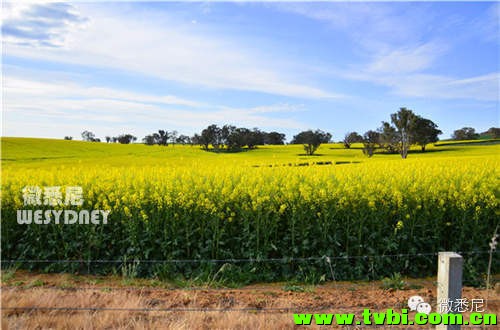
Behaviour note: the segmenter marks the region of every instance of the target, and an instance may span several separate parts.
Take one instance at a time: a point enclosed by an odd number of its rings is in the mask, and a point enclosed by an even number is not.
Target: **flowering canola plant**
[[[376,278],[397,272],[415,276],[424,276],[435,272],[435,257],[387,258],[382,257],[443,251],[486,251],[489,237],[499,223],[498,204],[500,169],[497,146],[485,146],[485,154],[466,157],[427,156],[411,155],[406,161],[393,158],[376,160],[360,158],[360,163],[321,165],[299,166],[289,166],[290,161],[273,158],[269,166],[261,166],[269,159],[235,156],[207,158],[199,148],[189,152],[202,156],[180,159],[186,147],[176,146],[179,158],[152,158],[139,154],[130,162],[118,164],[112,157],[97,163],[71,161],[64,163],[33,163],[11,164],[3,161],[2,185],[2,258],[9,260],[45,259],[58,260],[170,260],[253,259],[254,263],[238,265],[239,272],[254,272],[258,281],[319,276],[327,271],[322,257],[335,257],[337,278]],[[107,225],[21,225],[16,222],[16,211],[25,208],[22,193],[25,186],[77,186],[82,187],[84,202],[75,209],[110,210]],[[178,274],[193,276],[198,269],[191,263],[144,263],[139,266],[143,275]],[[32,268],[43,266],[47,270],[75,270],[83,266],[76,263],[62,264],[28,264]],[[95,272],[109,272],[117,265],[101,263],[92,267]],[[257,262],[269,258],[285,260],[275,265]],[[317,258],[305,265],[300,260],[311,257]]]

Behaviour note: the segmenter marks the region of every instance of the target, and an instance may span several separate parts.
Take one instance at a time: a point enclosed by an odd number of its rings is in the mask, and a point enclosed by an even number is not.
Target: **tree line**
[[[356,132],[348,132],[342,141],[345,148],[349,149],[355,143],[362,143],[362,152],[370,158],[378,150],[382,150],[387,153],[399,153],[402,158],[406,158],[411,145],[418,145],[424,153],[427,144],[437,142],[442,132],[433,121],[416,114],[412,110],[402,107],[399,111],[390,115],[390,121],[382,121],[382,125],[374,130],[369,130],[362,135]],[[143,144],[166,146],[170,144],[180,144],[199,145],[204,151],[227,152],[235,152],[253,149],[261,145],[284,145],[286,138],[285,134],[274,131],[266,132],[256,128],[252,129],[230,125],[217,126],[213,124],[192,136],[180,134],[176,131],[161,130],[145,136],[142,140]],[[302,144],[306,155],[313,155],[321,144],[331,142],[332,134],[319,130],[305,130],[294,136],[289,144]],[[454,131],[451,139],[458,140],[472,140],[482,138],[488,138],[495,139],[500,137],[500,128],[493,127],[482,133],[476,133],[475,128],[465,127]],[[128,144],[137,141],[137,137],[130,134],[123,134],[115,137],[105,136],[106,143],[115,143]],[[85,131],[81,134],[83,141],[102,142],[91,131]],[[67,136],[63,139],[72,140],[72,136]]]
[[[453,132],[452,137],[453,140],[466,140],[489,139],[496,139],[500,138],[500,128],[492,127],[486,131],[481,133],[476,133],[475,129],[471,127],[464,127]]]
[[[115,137],[106,136],[105,139],[107,143],[114,143],[127,144],[135,142],[138,138],[130,134],[123,134]],[[101,139],[95,137],[95,134],[89,131],[86,130],[81,133],[82,139],[83,141],[94,142],[101,142]],[[65,136],[64,140],[72,140],[72,136]]]
[[[376,150],[381,148],[390,153],[399,153],[402,158],[406,158],[411,145],[418,144],[424,152],[427,144],[438,141],[438,135],[442,134],[437,125],[429,119],[416,115],[413,111],[406,108],[400,108],[400,110],[390,116],[391,122],[383,121],[381,127],[376,130],[370,130],[365,132],[363,136],[356,132],[348,132],[345,136],[342,142],[345,148],[350,148],[353,143],[363,143],[363,153],[369,157],[373,155]],[[330,142],[332,135],[319,130],[313,131],[309,130],[300,133],[293,138],[291,144],[303,144],[307,155],[313,155],[322,143],[326,143]]]
[[[363,153],[369,157],[371,157],[377,149],[381,149],[388,153],[399,153],[402,158],[406,158],[411,145],[417,145],[421,147],[422,152],[425,152],[426,145],[436,142],[440,139],[437,137],[443,133],[432,120],[417,115],[413,111],[403,107],[397,112],[390,115],[391,122],[382,121],[382,126],[375,130],[369,130],[362,136],[356,132],[350,132],[345,135],[343,142],[345,148],[350,148],[353,143],[363,143]],[[477,134],[473,128],[469,127],[465,127],[454,131],[452,138],[454,140],[473,140],[481,138],[486,138],[495,139],[500,137],[500,128],[493,127],[482,133]]]
[[[173,144],[181,144],[200,145],[202,149],[208,151],[210,150],[218,152],[223,151],[229,151],[233,152],[240,151],[244,149],[253,149],[259,145],[264,145],[268,144],[281,145],[285,143],[285,134],[277,132],[266,132],[256,128],[250,129],[242,127],[238,127],[231,125],[223,125],[222,127],[212,124],[200,132],[195,134],[191,137],[184,135],[178,135],[176,131],[171,132],[164,130],[160,130],[152,134],[146,136],[142,141],[147,145],[159,145],[168,146],[169,142]]]
[[[414,113],[412,110],[402,107],[399,111],[390,115],[391,122],[382,121],[382,126],[376,130],[370,130],[365,133],[362,138],[355,132],[347,134],[344,140],[344,146],[349,147],[352,142],[363,142],[363,153],[370,157],[373,155],[376,150],[381,148],[390,153],[399,153],[403,159],[407,158],[408,152],[411,145],[415,144],[421,147],[423,153],[427,144],[438,141],[438,136],[443,133],[432,120],[424,118]]]

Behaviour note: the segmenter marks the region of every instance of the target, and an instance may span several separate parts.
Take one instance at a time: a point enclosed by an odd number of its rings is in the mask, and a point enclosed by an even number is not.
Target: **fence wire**
[[[303,312],[308,312],[332,310],[362,310],[370,307],[350,306],[327,306],[319,308],[301,307],[264,307],[260,308],[256,307],[228,308],[146,308],[125,308],[103,307],[53,307],[27,306],[20,307],[10,306],[6,307],[2,306],[0,310],[29,311],[75,311],[86,312],[84,311],[95,312],[109,311],[116,312],[249,312],[280,313]]]
[[[364,259],[397,258],[431,257],[438,256],[440,252],[425,252],[427,253],[371,255],[342,256],[300,257],[267,258],[223,259],[125,259],[121,260],[113,259],[49,259],[45,260],[39,259],[8,259],[0,260],[1,264],[40,263],[82,263],[86,264],[99,263],[116,263],[120,264],[137,263],[189,263],[193,264],[202,263],[283,263],[317,261],[324,261],[328,263],[337,260]],[[244,312],[269,313],[314,312],[328,310],[342,310],[355,311],[374,307],[346,306],[326,306],[318,308],[310,307],[270,307],[214,308],[146,308],[84,307],[52,307],[30,306],[2,306],[0,310],[26,312],[36,311],[47,312],[65,312],[69,311],[82,312],[102,312],[106,311],[113,312]],[[108,292],[117,290],[146,292],[153,291],[171,291],[175,290],[198,291],[267,291],[271,290],[280,291],[290,291],[283,286],[279,287],[275,286],[231,288],[197,287],[96,287],[66,287],[46,286],[34,287],[2,286],[0,290],[31,290],[35,289],[46,290],[84,291],[99,291]],[[337,289],[348,289],[373,286],[372,282],[341,283],[333,282],[325,286]],[[498,254],[500,251],[458,251],[457,253],[463,255]],[[435,281],[415,279],[416,284],[430,285],[435,286]],[[489,303],[500,301],[488,299]],[[400,306],[390,306],[393,307],[405,307],[401,303]]]
[[[438,256],[440,252],[431,252],[427,253],[401,254],[371,255],[343,256],[297,257],[267,258],[247,258],[241,259],[237,258],[225,259],[121,259],[35,259],[8,259],[0,261],[2,263],[138,263],[190,263],[194,264],[199,263],[254,263],[280,262],[282,263],[295,262],[322,261],[359,259],[384,258],[402,258],[415,257]],[[500,249],[496,251],[459,251],[456,253],[466,255],[479,254],[500,253]]]
[[[207,308],[203,307],[181,308],[172,307],[160,308],[142,308],[98,307],[52,307],[30,306],[2,306],[0,309],[7,311],[21,311],[25,312],[36,311],[43,311],[47,312],[54,311],[102,312],[106,311],[115,312],[143,312],[147,313],[154,312],[175,312],[179,313],[190,312],[239,312],[272,313],[297,313],[304,312],[311,313],[325,311],[347,311],[351,312],[360,311],[367,309],[374,311],[380,309],[385,309],[385,306],[370,306],[348,305],[340,306],[305,307],[260,307],[222,308]],[[408,308],[402,302],[397,304],[392,304],[390,308]],[[500,302],[500,300],[489,300],[488,303],[496,302]]]

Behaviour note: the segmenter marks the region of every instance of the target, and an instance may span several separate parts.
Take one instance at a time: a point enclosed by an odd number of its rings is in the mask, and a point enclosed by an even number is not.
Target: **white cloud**
[[[199,107],[203,105],[202,103],[177,97],[172,95],[166,95],[158,96],[142,94],[103,87],[84,87],[68,81],[57,83],[50,83],[11,77],[5,77],[4,84],[4,90],[7,97],[14,97],[18,95],[37,97],[48,95],[52,95],[56,98],[62,99],[78,97],[90,100],[94,99],[144,104],[147,103],[156,103],[172,105],[179,105],[191,107]],[[33,103],[33,100],[28,101]]]
[[[430,67],[437,58],[444,53],[446,46],[440,42],[431,42],[413,47],[407,47],[396,49],[378,54],[368,66],[368,71],[381,74],[394,73],[406,73],[420,71],[424,70]]]
[[[468,24],[466,18],[453,15],[437,18],[437,13],[425,4],[397,4],[399,5],[360,3],[317,3],[311,4],[282,3],[273,5],[282,10],[322,22],[334,29],[348,35],[358,45],[358,54],[362,60],[346,68],[329,68],[324,71],[333,76],[356,81],[365,81],[389,88],[391,93],[404,97],[412,97],[442,99],[467,99],[483,101],[499,101],[499,72],[493,72],[483,75],[461,78],[434,73],[436,62],[444,56],[450,56],[447,52],[452,50],[455,35],[450,35],[456,28],[457,23],[461,26]],[[499,40],[498,26],[499,5],[494,3],[483,17],[479,17],[476,22],[471,22],[470,32],[476,40],[480,34],[485,38]],[[432,31],[436,31],[431,40],[427,35]],[[431,23],[438,19],[439,24]],[[446,34],[442,35],[443,27]]]
[[[251,108],[236,108],[219,105],[212,105],[175,97],[133,93],[121,90],[98,87],[85,87],[72,83],[62,82],[58,83],[38,81],[6,76],[4,80],[4,128],[3,135],[30,135],[52,137],[67,135],[77,136],[82,130],[91,128],[99,136],[120,134],[126,131],[141,137],[160,128],[176,129],[186,134],[192,134],[212,123],[219,124],[231,124],[239,126],[277,129],[278,128],[302,128],[301,124],[290,118],[274,118],[268,114],[301,110],[301,105],[284,104],[264,105]],[[33,127],[27,133],[27,127]],[[57,123],[57,129],[52,128]]]
[[[2,25],[3,43],[32,47],[59,47],[65,45],[67,35],[76,30],[85,26],[87,19],[79,14],[72,5],[61,3],[37,3],[29,5],[25,4],[4,3],[2,10]]]
[[[478,38],[487,42],[491,42],[497,45],[500,43],[500,3],[494,2],[488,9],[484,16],[478,17],[472,22],[470,30],[471,37]]]
[[[264,106],[260,106],[248,109],[246,109],[252,113],[285,113],[300,112],[305,111],[304,105],[302,104],[293,104],[284,103],[280,104],[270,105]]]
[[[426,75],[422,74],[416,75],[411,75],[402,80],[398,78],[393,82],[396,93],[406,96],[427,97],[446,99],[473,99],[481,101],[498,101],[499,97],[499,90],[500,77],[499,73],[492,73],[463,79],[434,75]]]
[[[357,74],[348,74],[350,79],[366,81],[391,88],[392,93],[404,97],[412,97],[442,99],[468,99],[482,101],[498,101],[499,97],[500,83],[500,74],[496,72],[484,75],[465,78],[459,78],[430,74],[417,73],[401,74],[391,74],[381,75],[365,71]]]
[[[444,99],[470,99],[484,101],[497,101],[499,88],[499,72],[494,72],[483,75],[464,78],[460,78],[430,73],[435,61],[447,50],[447,45],[434,41],[412,47],[407,47],[393,50],[388,53],[379,53],[363,68],[357,72],[343,72],[343,76],[349,79],[367,81],[390,88],[393,94],[405,97],[414,97]]]
[[[281,60],[274,54],[267,55],[239,42],[221,37],[207,34],[199,24],[181,23],[163,13],[159,14],[150,12],[128,11],[115,7],[112,12],[103,8],[78,4],[78,11],[88,19],[84,27],[72,30],[64,37],[64,44],[57,48],[38,47],[35,51],[32,45],[4,43],[4,51],[7,55],[100,67],[108,67],[136,72],[173,81],[206,87],[250,91],[304,98],[335,98],[341,96],[301,81],[303,74],[292,66],[284,68]]]
[[[433,15],[425,10],[425,6],[419,6],[392,4],[361,2],[317,2],[315,3],[276,3],[271,6],[287,12],[296,14],[322,22],[333,29],[346,33],[366,50],[378,49],[391,45],[404,45],[409,40],[419,39],[424,27]],[[410,19],[417,16],[418,20]]]

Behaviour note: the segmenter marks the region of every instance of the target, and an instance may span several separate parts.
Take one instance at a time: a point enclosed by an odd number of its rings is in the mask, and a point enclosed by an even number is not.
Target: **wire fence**
[[[438,256],[440,252],[429,252],[427,253],[401,254],[367,255],[345,256],[329,256],[307,257],[293,257],[271,258],[252,258],[208,259],[124,259],[12,259],[0,260],[1,263],[87,263],[166,263],[189,263],[193,264],[202,263],[262,263],[279,262],[283,263],[292,262],[322,261],[341,260],[359,259],[398,258],[422,257],[429,256]],[[496,251],[459,251],[455,253],[465,255],[490,254],[500,253],[500,250]]]
[[[387,258],[405,258],[428,257],[438,256],[440,252],[424,252],[426,253],[403,254],[367,255],[343,256],[299,257],[270,258],[222,259],[120,259],[13,259],[6,259],[0,260],[2,267],[5,271],[5,266],[10,267],[15,270],[23,264],[83,264],[89,267],[93,264],[117,264],[121,265],[136,264],[203,264],[248,263],[273,263],[316,262],[321,261],[330,266],[329,270],[332,276],[332,280],[331,285],[337,288],[342,288],[355,289],[361,286],[369,286],[373,287],[373,280],[360,280],[347,282],[343,281],[337,281],[334,275],[335,271],[332,267],[336,261],[341,261],[357,259],[369,260]],[[43,286],[46,288],[58,290],[93,290],[97,289],[102,290],[146,290],[150,291],[161,290],[175,290],[180,289],[197,291],[208,290],[252,290],[254,291],[284,289],[282,288],[277,288],[276,285],[254,287],[250,286],[246,287],[235,286],[225,287],[219,287],[212,285],[197,285],[188,281],[185,283],[191,286],[182,285],[178,285],[171,287],[165,285],[157,287],[141,287],[137,288],[129,287],[103,286],[83,287],[69,286],[64,288]],[[465,255],[477,255],[498,254],[500,250],[494,251],[459,251],[458,254]],[[418,279],[412,279],[412,284],[420,285],[435,286],[437,281]],[[31,286],[25,287],[19,286],[11,287],[3,286],[2,289],[31,289]]]
[[[46,290],[65,291],[101,291],[105,292],[118,291],[143,291],[141,292],[172,291],[180,290],[187,291],[197,291],[224,292],[243,291],[256,292],[263,291],[267,292],[276,291],[302,291],[307,292],[307,285],[303,286],[299,285],[295,286],[283,283],[279,286],[260,286],[230,287],[198,286],[157,287],[146,286],[132,287],[110,286],[73,286],[69,285],[63,286],[48,285],[38,286],[3,286],[0,290],[18,290],[23,291],[37,288],[42,288]],[[325,284],[310,285],[311,287],[340,289],[344,289],[352,291],[362,288],[372,288],[380,286],[373,282],[353,283],[344,283],[332,282]],[[417,289],[421,286],[437,286],[436,281],[424,280],[416,280],[412,285],[418,285],[414,288]]]
[[[408,308],[407,304],[399,303],[390,305],[370,306],[349,305],[335,306],[309,307],[252,307],[230,308],[207,308],[203,307],[181,308],[172,307],[160,308],[139,308],[101,307],[52,307],[30,306],[2,306],[0,310],[26,312],[37,311],[48,312],[55,311],[98,312],[143,312],[147,313],[154,312],[171,312],[175,313],[194,312],[243,312],[266,313],[298,313],[305,312],[310,313],[326,311],[347,311],[351,312],[362,311],[365,309],[376,310],[382,310],[388,307],[393,308]],[[489,303],[498,303],[500,300],[488,300]]]
[[[371,307],[349,306],[330,306],[318,308],[302,307],[264,307],[260,308],[256,307],[230,308],[150,308],[125,308],[103,307],[42,307],[38,306],[18,307],[3,307],[2,305],[1,310],[25,311],[60,311],[101,312],[105,311],[118,312],[177,312],[181,313],[186,312],[247,312],[278,313],[295,313],[317,311],[315,312],[331,310],[342,311],[347,310],[351,311],[356,310],[362,310]]]
[[[37,264],[78,263],[89,264],[119,264],[140,263],[149,264],[186,263],[190,264],[209,263],[219,264],[224,263],[279,263],[324,261],[329,264],[337,260],[393,258],[409,258],[438,256],[439,252],[428,252],[426,253],[371,255],[303,257],[266,258],[224,259],[123,259],[45,259],[8,259],[0,260],[1,265],[30,263]],[[328,310],[340,311],[345,310],[352,312],[374,307],[354,305],[335,306],[310,307],[295,307],[291,306],[281,307],[252,307],[230,308],[212,308],[198,307],[182,308],[172,307],[156,308],[142,307],[132,308],[110,307],[63,307],[23,306],[2,306],[0,310],[16,312],[70,312],[147,312],[238,312],[273,313],[283,313],[318,312]],[[101,286],[48,286],[44,285],[31,287],[11,286],[2,286],[1,291],[42,289],[46,290],[73,291],[137,291],[141,292],[178,290],[197,291],[293,291],[293,288],[288,289],[284,286],[262,286],[254,287],[250,286],[244,287],[223,288],[206,286],[196,287],[123,287]],[[355,282],[341,283],[334,281],[329,283],[336,289],[343,289],[356,290],[360,287],[374,286],[373,282]],[[458,254],[465,255],[496,254],[500,251],[459,251]],[[427,286],[437,286],[437,281],[416,279],[416,283]],[[389,307],[393,308],[405,308],[404,304],[398,303]],[[488,299],[487,303],[498,303],[500,300]]]

